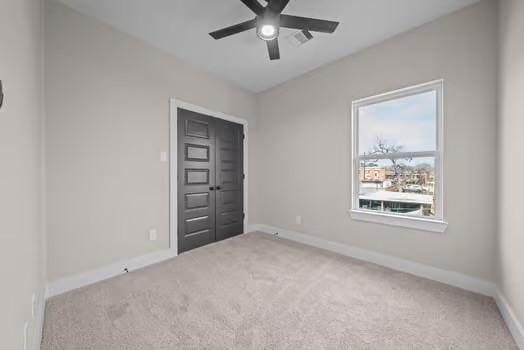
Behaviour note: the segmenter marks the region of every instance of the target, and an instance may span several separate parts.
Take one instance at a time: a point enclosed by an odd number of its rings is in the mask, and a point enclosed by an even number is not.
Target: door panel
[[[215,241],[215,219],[216,215],[215,204],[215,191],[210,189],[215,186],[215,140],[213,119],[207,116],[179,108],[178,113],[178,252],[180,253]]]
[[[235,123],[219,120],[216,124],[215,134],[216,136],[216,181],[217,185],[216,200],[216,236],[217,240],[222,240],[243,233],[243,222],[244,218],[243,203],[243,126]]]
[[[210,160],[210,147],[205,145],[192,144],[186,143],[185,146],[185,159],[189,161],[194,161],[209,162]]]

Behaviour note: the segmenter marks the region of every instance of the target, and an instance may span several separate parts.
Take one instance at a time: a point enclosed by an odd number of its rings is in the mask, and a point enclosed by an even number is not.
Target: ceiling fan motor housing
[[[259,38],[265,41],[269,41],[273,40],[279,36],[280,26],[280,14],[274,14],[267,9],[263,15],[257,17],[256,31]]]

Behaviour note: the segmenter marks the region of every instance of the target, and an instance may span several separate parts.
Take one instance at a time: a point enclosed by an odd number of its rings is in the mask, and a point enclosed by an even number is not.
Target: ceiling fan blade
[[[309,40],[313,39],[313,35],[307,30],[302,30],[302,32],[307,39]]]
[[[279,49],[278,38],[275,38],[275,39],[268,41],[267,40],[267,44],[269,55],[270,60],[276,60],[280,59],[280,54]]]
[[[209,33],[213,38],[217,40],[225,37],[240,33],[245,31],[256,27],[256,20],[254,19],[252,20],[251,20],[234,25]]]
[[[280,15],[280,26],[282,27],[319,32],[328,33],[333,33],[336,29],[339,24],[339,22],[323,20],[318,19],[295,16],[287,15]]]
[[[262,15],[264,12],[264,7],[256,0],[239,0],[243,3],[256,14],[258,15]]]
[[[270,0],[268,6],[268,7],[273,13],[277,13],[280,14],[285,8],[288,4],[290,0]]]

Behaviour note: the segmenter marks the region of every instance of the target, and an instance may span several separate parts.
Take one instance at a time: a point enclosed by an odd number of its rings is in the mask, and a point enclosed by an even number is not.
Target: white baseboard
[[[36,297],[35,310],[34,318],[30,321],[30,335],[28,339],[27,348],[29,350],[40,350],[41,346],[43,331],[44,320],[45,306],[45,293],[46,289],[43,287]]]
[[[245,232],[249,233],[250,232],[255,232],[257,231],[262,232],[263,225],[257,224],[248,224]]]
[[[340,254],[386,267],[443,283],[470,291],[489,296],[494,296],[495,290],[495,284],[491,282],[456,272],[449,271],[391,256],[386,255],[363,249],[339,243],[326,240],[309,235],[266,225],[255,224],[249,227],[251,231],[258,231],[271,234],[278,232],[279,237],[335,252]]]
[[[125,268],[131,271],[169,259],[177,256],[177,251],[170,249],[160,251],[156,252],[124,261],[118,262],[104,267],[79,274],[67,277],[48,283],[46,295],[46,298],[53,297],[78,288],[111,278],[123,273]]]
[[[494,298],[501,313],[517,345],[520,349],[524,350],[524,327],[517,318],[502,292],[497,288],[495,293]]]

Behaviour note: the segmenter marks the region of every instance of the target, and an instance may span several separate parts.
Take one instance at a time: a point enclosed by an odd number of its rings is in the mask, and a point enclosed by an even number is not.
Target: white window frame
[[[443,136],[444,124],[443,102],[444,80],[436,80],[426,83],[408,87],[393,91],[357,100],[352,102],[351,125],[352,134],[351,187],[351,205],[350,214],[353,220],[363,221],[435,232],[444,232],[447,227],[444,214],[444,186],[443,153],[444,140]],[[359,175],[360,161],[368,156],[359,156],[359,109],[366,106],[432,91],[437,92],[436,151],[430,151],[397,153],[395,158],[428,157],[435,157],[435,203],[436,209],[435,216],[431,218],[408,216],[364,209],[359,207],[360,180]],[[376,156],[369,156],[370,159],[376,159]]]

